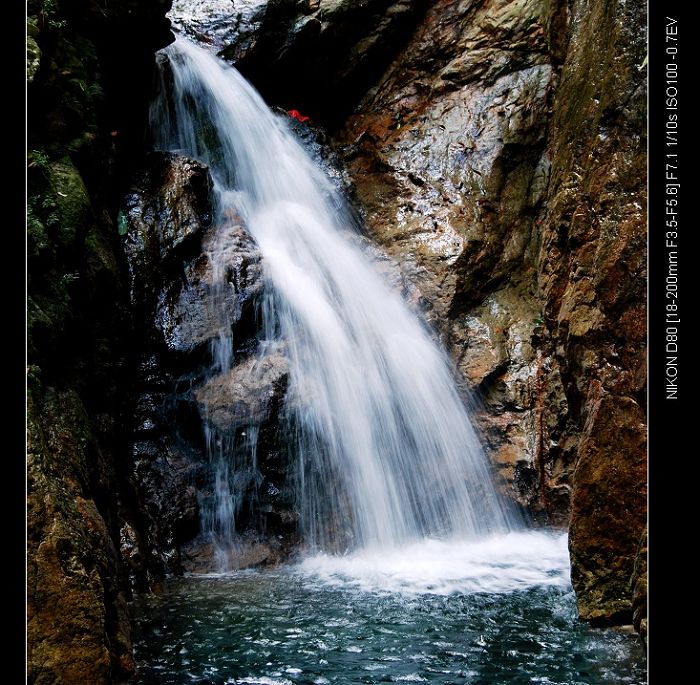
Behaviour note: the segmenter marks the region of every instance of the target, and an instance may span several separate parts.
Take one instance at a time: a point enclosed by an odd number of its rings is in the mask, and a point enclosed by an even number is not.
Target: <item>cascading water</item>
[[[180,37],[160,55],[161,89],[150,114],[157,147],[189,155],[209,165],[214,184],[219,229],[209,256],[215,264],[217,251],[225,249],[227,223],[234,215],[255,238],[262,254],[266,280],[260,348],[267,349],[275,339],[283,341],[290,366],[285,411],[297,484],[297,502],[306,539],[318,548],[333,551],[349,545],[368,548],[404,545],[429,536],[474,539],[492,533],[506,533],[514,527],[513,515],[500,501],[492,484],[485,458],[451,374],[448,360],[401,298],[384,284],[360,246],[353,219],[338,192],[297,142],[280,117],[272,113],[252,87],[234,69]],[[214,475],[207,522],[222,549],[233,543],[234,523],[242,485],[256,480],[255,438],[235,447],[210,425],[207,430]],[[231,332],[224,324],[212,352],[212,374],[228,371],[232,362]],[[220,298],[228,297],[227,284],[221,273]]]
[[[206,52],[180,38],[159,56],[162,86],[151,113],[156,144],[208,163],[215,188],[216,217],[204,240],[212,311],[206,313],[214,331],[208,380],[195,393],[203,415],[211,472],[202,490],[202,526],[215,544],[220,571],[232,568],[247,514],[266,505],[254,501],[263,481],[263,464],[270,450],[265,434],[278,422],[274,446],[287,445],[304,536],[316,550],[296,563],[232,574],[197,574],[169,581],[162,596],[143,596],[135,605],[135,647],[140,685],[174,682],[265,685],[426,682],[436,685],[527,682],[640,685],[646,680],[642,646],[632,636],[591,630],[579,622],[570,581],[566,535],[522,528],[495,493],[483,455],[451,375],[449,362],[402,300],[382,282],[341,197],[292,136],[283,117],[275,116],[239,74]],[[261,326],[255,344],[232,339],[232,325],[244,306],[235,299],[240,272],[229,268],[242,253],[254,268]],[[262,418],[251,399],[272,369],[288,381],[272,394],[285,405]],[[259,293],[259,255],[245,230],[253,236],[261,254],[266,284]],[[229,396],[237,398],[221,416],[214,405]],[[229,395],[204,392],[211,384],[233,389]]]

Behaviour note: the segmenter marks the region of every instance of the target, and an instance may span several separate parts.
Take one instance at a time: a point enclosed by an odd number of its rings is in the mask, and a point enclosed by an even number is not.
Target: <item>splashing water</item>
[[[136,681],[141,685],[173,683],[288,685],[422,682],[437,685],[507,685],[533,683],[556,685],[643,685],[646,681],[644,648],[634,635],[594,629],[577,620],[575,598],[568,582],[566,536],[549,536],[549,546],[542,532],[509,533],[502,541],[509,551],[506,556],[493,539],[461,544],[470,557],[446,555],[433,568],[428,560],[442,556],[422,547],[458,546],[430,539],[412,546],[413,565],[393,555],[379,556],[377,568],[362,568],[369,551],[342,557],[324,556],[293,565],[213,577],[193,576],[169,580],[162,596],[141,596],[135,607],[135,651],[139,666]],[[471,577],[460,579],[456,575],[465,562]]]
[[[469,541],[515,528],[514,516],[495,493],[485,458],[455,384],[447,358],[400,297],[384,284],[361,248],[349,209],[325,175],[318,169],[282,121],[234,69],[180,37],[160,56],[161,90],[151,110],[152,126],[158,147],[192,156],[208,165],[213,178],[220,225],[234,213],[254,237],[262,253],[266,280],[262,340],[283,339],[289,360],[289,382],[285,408],[296,469],[297,504],[305,537],[318,549],[332,551],[348,547],[381,548],[404,546],[427,537],[453,537]],[[208,516],[209,525],[223,543],[232,539],[237,484],[224,442],[215,435],[209,439],[215,465],[216,510]],[[212,374],[225,372],[232,364],[232,334],[224,326],[213,349]],[[255,444],[249,445],[247,471],[255,474]],[[214,240],[226,241],[225,230]],[[209,254],[215,260],[220,245]]]

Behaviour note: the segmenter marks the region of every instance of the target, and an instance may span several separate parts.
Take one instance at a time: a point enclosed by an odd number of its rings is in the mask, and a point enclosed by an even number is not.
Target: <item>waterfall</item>
[[[433,340],[427,328],[394,291],[383,282],[358,239],[358,228],[342,197],[293,136],[282,117],[274,114],[237,70],[181,37],[159,55],[161,87],[150,114],[156,146],[188,155],[208,164],[214,182],[217,225],[235,215],[256,241],[263,256],[265,284],[261,313],[260,349],[279,342],[288,358],[289,376],[282,429],[287,431],[303,535],[316,548],[334,551],[346,547],[397,547],[428,537],[474,539],[514,528],[513,515],[496,494],[483,452],[457,388],[447,356]],[[255,438],[235,447],[209,428],[208,441],[214,478],[212,502],[205,522],[223,546],[233,542],[240,489],[255,481],[257,471]],[[231,332],[223,327],[212,350],[212,375],[227,371],[234,360]],[[213,259],[224,244],[210,250]],[[223,273],[221,297],[227,297]],[[224,231],[213,241],[227,241]]]

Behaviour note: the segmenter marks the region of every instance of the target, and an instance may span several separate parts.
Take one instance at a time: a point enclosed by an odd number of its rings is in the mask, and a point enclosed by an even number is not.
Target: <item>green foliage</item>
[[[27,255],[29,259],[38,257],[50,249],[50,242],[43,223],[37,216],[30,200],[27,210]]]
[[[67,20],[55,20],[49,19],[48,24],[49,28],[55,30],[61,30],[67,26]]]
[[[39,12],[45,18],[53,17],[54,18],[59,14],[60,9],[58,0],[40,0],[40,8]]]
[[[27,366],[27,383],[29,391],[35,390],[40,387],[41,381],[41,369],[38,365],[31,364]]]
[[[50,161],[47,154],[40,150],[31,150],[28,155],[28,168],[37,168],[45,172],[48,171]]]
[[[43,232],[45,226],[49,228],[57,227],[60,223],[60,218],[57,203],[51,194],[42,194],[31,195],[28,199],[28,228],[38,228],[37,224],[41,224],[41,229]]]
[[[50,30],[59,31],[63,29],[67,26],[67,20],[59,18],[60,8],[58,0],[41,0],[38,12],[41,25]]]
[[[26,48],[27,72],[27,79],[30,84],[36,75],[41,62],[41,50],[36,40],[39,31],[35,17],[27,17],[27,23]]]
[[[93,100],[101,98],[103,95],[103,91],[100,85],[96,83],[87,84],[84,91],[89,100]]]

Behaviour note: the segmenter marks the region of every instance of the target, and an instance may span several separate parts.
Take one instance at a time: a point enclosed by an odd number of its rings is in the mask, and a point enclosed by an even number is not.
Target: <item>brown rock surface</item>
[[[212,377],[201,387],[195,389],[196,400],[202,407],[202,411],[221,431],[229,431],[236,427],[250,423],[259,424],[269,419],[273,405],[283,397],[287,382],[288,364],[286,356],[278,351],[273,350],[261,357],[256,356],[240,361],[227,373]]]
[[[542,335],[543,314],[536,281],[537,236],[536,221],[547,186],[551,164],[545,148],[556,76],[553,34],[561,20],[559,8],[548,2],[529,3],[495,0],[485,3],[444,1],[433,3],[411,41],[366,98],[340,138],[370,234],[401,266],[403,277],[452,352],[457,366],[469,385],[482,395],[476,417],[505,487],[538,515],[564,522],[567,514],[568,485],[557,475],[563,468],[540,446],[546,442],[539,427],[554,422],[545,402],[538,399],[543,377],[549,368],[558,379],[556,364],[532,343],[536,330]],[[560,382],[551,384],[557,405],[566,404]]]
[[[569,541],[572,565],[572,582],[577,592],[579,612],[582,618],[598,624],[632,623],[632,597],[630,586],[640,539],[646,524],[646,430],[643,412],[633,399],[610,396],[598,383],[592,384],[591,395],[586,402],[587,419],[579,441],[573,487]]]
[[[123,581],[116,550],[104,519],[93,498],[115,481],[112,467],[97,446],[89,418],[79,396],[73,391],[59,393],[49,389],[39,392],[38,402],[30,392],[28,410],[28,554],[27,577],[28,608],[27,627],[28,649],[28,673],[32,683],[111,683],[112,678],[123,679],[134,671]]]
[[[432,3],[412,38],[368,94],[336,140],[345,157],[371,235],[401,266],[403,277],[452,352],[458,370],[480,398],[475,413],[488,450],[500,474],[502,486],[539,519],[566,525],[571,513],[573,578],[582,617],[601,622],[631,620],[630,577],[645,513],[645,399],[645,167],[644,4],[593,0],[524,2],[519,0],[441,1]]]
[[[590,1],[574,3],[570,20],[571,36],[556,96],[550,133],[551,179],[542,214],[538,283],[542,294],[550,348],[560,367],[570,409],[558,444],[577,442],[575,468],[570,480],[572,488],[571,537],[572,577],[582,617],[602,622],[630,621],[632,596],[629,584],[638,543],[646,517],[646,419],[645,415],[646,187],[646,108],[645,73],[640,67],[645,58],[644,28],[646,19],[644,3]]]

